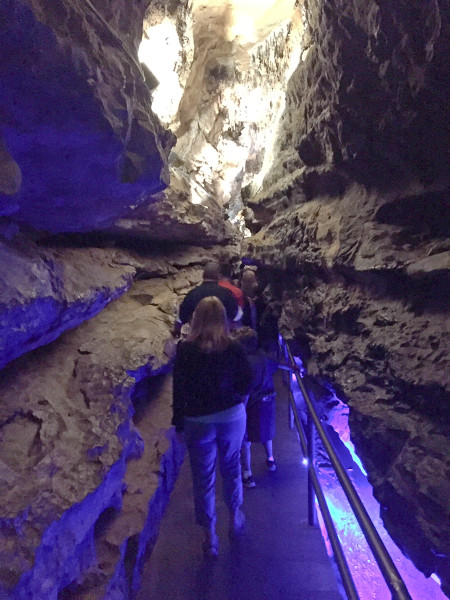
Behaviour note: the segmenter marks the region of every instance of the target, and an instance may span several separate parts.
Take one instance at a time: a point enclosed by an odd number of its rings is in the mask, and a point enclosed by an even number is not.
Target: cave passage
[[[39,600],[128,600],[140,577],[140,568],[157,540],[159,527],[185,453],[171,426],[173,327],[181,301],[201,281],[204,265],[211,260],[256,265],[264,303],[296,354],[316,362],[321,416],[382,535],[381,520],[410,563],[386,537],[415,600],[440,600],[450,593],[449,317],[450,279],[448,135],[450,6],[446,0],[74,0],[0,0],[0,597]],[[305,529],[305,468],[281,401],[281,423],[276,441],[281,465],[274,479],[260,470],[249,511],[259,552],[231,555],[224,541],[219,581],[238,586],[253,568],[263,569],[247,599],[270,598],[275,582],[280,593],[292,582],[307,586],[303,600],[328,600],[338,592],[320,532]],[[374,563],[347,510],[326,459],[319,453],[320,474],[363,599],[385,600]],[[168,585],[181,583],[186,572],[197,575],[191,589],[207,580],[208,570],[197,569],[197,545],[173,566],[184,572],[160,573]],[[176,509],[166,557],[192,547],[179,537],[192,517]],[[299,531],[315,541],[299,545],[293,531]],[[302,570],[316,550],[321,564]],[[287,491],[299,483],[292,500]]]
[[[277,433],[273,446],[278,468],[273,474],[264,467],[265,455],[261,444],[252,444],[252,470],[257,486],[253,489],[244,491],[244,511],[247,517],[247,530],[237,546],[227,540],[227,510],[221,496],[221,479],[218,474],[216,494],[220,551],[217,563],[205,563],[201,555],[201,537],[194,520],[189,461],[186,457],[161,525],[159,536],[150,556],[143,566],[142,579],[137,596],[138,600],[157,598],[161,600],[210,598],[216,600],[228,600],[232,589],[232,600],[247,600],[251,598],[289,599],[295,597],[334,600],[346,597],[318,505],[319,528],[308,525],[306,462],[302,456],[296,432],[289,425],[287,390],[279,374],[276,378],[277,400]],[[316,466],[324,493],[360,599],[390,600],[392,596],[332,469],[318,447]],[[445,600],[436,577],[427,578],[406,558],[388,535],[379,516],[380,508],[374,497],[363,466],[348,438],[348,407],[339,400],[339,407],[333,411],[333,418],[328,426],[328,435],[403,579],[413,600]],[[299,389],[294,382],[292,387],[299,411],[304,411],[304,403]]]

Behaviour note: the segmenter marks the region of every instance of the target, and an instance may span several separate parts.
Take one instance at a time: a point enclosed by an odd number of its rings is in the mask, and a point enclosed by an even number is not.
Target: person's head
[[[204,268],[203,275],[203,279],[204,281],[208,280],[217,281],[220,279],[220,275],[219,264],[216,262],[211,261],[206,264]]]
[[[247,326],[244,326],[237,329],[232,332],[232,337],[243,345],[245,349],[248,354],[252,354],[256,352],[258,348],[258,339],[257,332],[253,329]]]
[[[241,288],[244,294],[251,297],[254,295],[257,284],[257,280],[255,271],[251,269],[246,268],[243,272],[241,280]]]
[[[220,299],[214,296],[208,296],[199,302],[193,314],[191,325],[191,331],[186,340],[197,343],[201,350],[207,352],[219,351],[225,349],[230,341],[228,325],[225,308]]]
[[[233,272],[232,266],[229,261],[225,261],[220,263],[220,273],[221,277],[225,278],[230,279],[232,278]]]

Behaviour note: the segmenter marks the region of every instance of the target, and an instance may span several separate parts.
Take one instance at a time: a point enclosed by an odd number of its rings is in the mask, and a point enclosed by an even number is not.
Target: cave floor
[[[228,513],[221,497],[220,476],[217,481],[217,528],[220,540],[220,551],[218,559],[213,561],[204,559],[201,548],[201,529],[195,525],[189,464],[186,457],[163,520],[156,545],[144,568],[141,587],[137,596],[139,600],[342,600],[333,567],[327,555],[320,529],[307,525],[307,472],[301,463],[300,447],[294,430],[289,430],[287,400],[281,378],[277,378],[277,433],[274,443],[274,453],[279,469],[273,473],[266,471],[264,451],[261,444],[252,445],[252,468],[257,487],[250,490],[244,489],[244,509],[247,519],[246,531],[237,545],[228,539]]]

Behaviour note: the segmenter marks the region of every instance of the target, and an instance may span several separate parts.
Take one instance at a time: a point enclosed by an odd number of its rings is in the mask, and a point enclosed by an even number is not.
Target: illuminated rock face
[[[1,499],[3,532],[1,586],[35,598],[68,597],[125,597],[137,580],[125,558],[139,565],[146,542],[153,539],[182,455],[170,435],[170,385],[156,386],[157,374],[169,368],[164,349],[180,297],[200,280],[200,265],[213,256],[237,256],[241,234],[224,218],[224,207],[233,221],[242,212],[253,235],[248,252],[276,277],[270,294],[284,332],[298,342],[307,338],[325,379],[351,407],[350,429],[396,541],[427,574],[434,571],[448,581],[448,530],[444,516],[448,507],[448,390],[446,320],[449,256],[445,108],[449,103],[445,74],[448,8],[444,1],[310,2],[256,2],[88,1],[3,0],[0,6],[1,133],[0,148],[0,365],[20,356],[2,371],[0,479],[8,497]],[[150,43],[149,70],[136,62],[141,42],[156,29],[173,42],[172,63],[155,73],[162,60]],[[151,395],[150,413],[141,408],[132,419],[132,406]],[[165,106],[163,89],[174,91]],[[142,469],[154,474],[142,483]]]
[[[212,253],[186,249],[181,252],[174,248],[169,261],[167,253],[153,252],[144,259],[124,253],[115,260],[135,265],[145,279],[135,282],[130,292],[109,305],[98,315],[52,343],[11,363],[2,372],[0,387],[0,420],[2,424],[0,442],[0,475],[2,494],[0,542],[2,562],[0,591],[18,598],[56,599],[64,588],[66,597],[86,593],[109,598],[116,588],[121,588],[125,599],[139,583],[139,565],[156,539],[160,520],[183,458],[184,449],[175,440],[171,429],[171,381],[168,375],[174,345],[167,344],[178,305],[183,295],[201,280],[201,269],[187,266],[195,260],[207,261]]]
[[[272,301],[285,334],[299,341],[308,340],[323,377],[349,403],[352,438],[368,472],[387,527],[399,545],[427,575],[437,571],[449,591],[449,477],[450,459],[448,441],[449,392],[448,357],[449,230],[447,144],[442,127],[449,91],[446,77],[445,33],[448,28],[448,7],[442,2],[399,3],[369,2],[353,4],[320,2],[309,5],[312,43],[290,81],[287,92],[287,104],[278,141],[278,156],[265,180],[265,189],[249,201],[249,227],[257,234],[250,240],[249,253],[277,274],[272,291]],[[279,286],[280,273],[289,272],[289,285]]]
[[[85,16],[73,3],[45,4],[42,8],[35,2],[35,14],[24,4],[7,0],[1,6],[2,22],[1,73],[2,77],[2,115],[4,138],[8,150],[22,171],[22,186],[14,196],[1,196],[0,214],[13,216],[14,220],[41,231],[86,231],[105,228],[133,204],[163,187],[161,174],[169,147],[162,149],[170,139],[159,126],[157,119],[148,113],[149,92],[140,72],[111,33],[88,11]],[[100,69],[102,62],[109,65]]]

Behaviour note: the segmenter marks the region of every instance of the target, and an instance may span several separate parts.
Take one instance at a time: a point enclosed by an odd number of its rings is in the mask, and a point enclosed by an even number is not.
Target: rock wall
[[[87,231],[104,228],[127,211],[130,204],[138,203],[164,187],[161,179],[172,139],[161,127],[151,112],[150,90],[145,83],[141,69],[133,55],[142,30],[142,7],[131,12],[117,1],[109,7],[110,13],[99,19],[98,12],[90,2],[30,3],[34,11],[22,2],[6,0],[1,5],[1,29],[2,41],[0,59],[2,80],[1,121],[5,144],[9,153],[20,167],[22,178],[20,190],[12,196],[0,195],[0,215],[9,215],[15,222],[44,232]],[[114,14],[121,26],[116,31]],[[97,208],[94,215],[90,208],[94,203]]]
[[[160,521],[183,458],[184,449],[178,445],[171,429],[171,382],[168,374],[173,353],[170,334],[180,299],[201,277],[201,264],[211,257],[211,250],[174,250],[169,260],[167,250],[142,257],[122,252],[121,261],[140,272],[127,294],[112,302],[96,316],[58,337],[56,341],[18,358],[3,369],[0,385],[0,408],[1,550],[0,589],[7,597],[40,599],[109,597],[126,598],[139,586],[141,562],[156,540]],[[113,257],[118,261],[117,251],[112,250]]]
[[[305,3],[311,41],[288,85],[286,108],[278,135],[276,159],[265,180],[263,190],[248,201],[248,226],[254,233],[247,250],[273,282],[266,292],[278,317],[282,331],[298,347],[307,345],[319,364],[321,380],[350,405],[351,437],[367,469],[387,527],[398,545],[426,575],[437,572],[448,595],[450,578],[449,553],[449,430],[448,325],[450,249],[448,240],[449,224],[446,121],[449,89],[444,49],[448,41],[448,4],[441,2],[375,2],[339,3],[323,1]]]
[[[257,261],[270,284],[266,291],[284,332],[296,345],[307,345],[318,360],[321,380],[349,404],[351,435],[368,470],[387,526],[400,546],[426,574],[436,571],[449,591],[448,453],[448,304],[449,232],[447,107],[449,103],[447,54],[450,9],[446,0],[383,0],[278,2],[257,17],[250,32],[232,33],[242,2],[137,2],[3,0],[0,9],[0,238],[0,395],[1,497],[3,588],[26,598],[127,596],[137,584],[144,548],[152,542],[182,455],[169,434],[168,350],[165,346],[178,300],[200,277],[200,266],[212,257],[239,255],[240,233],[229,223],[243,216],[252,235],[247,254]],[[136,58],[141,38],[168,21],[181,51],[173,66],[181,95],[170,119],[156,115],[158,78]],[[137,483],[143,468],[158,471],[147,481]]]

